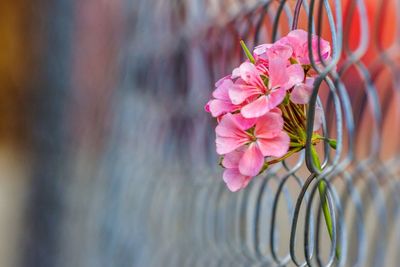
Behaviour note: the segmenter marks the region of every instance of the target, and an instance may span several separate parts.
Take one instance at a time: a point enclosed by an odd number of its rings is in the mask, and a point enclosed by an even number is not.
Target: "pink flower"
[[[252,177],[244,175],[240,173],[238,168],[240,160],[244,153],[243,149],[239,150],[235,150],[225,155],[223,159],[222,164],[225,168],[223,175],[223,179],[227,186],[230,191],[234,192],[246,187],[251,179]]]
[[[246,118],[254,118],[262,116],[280,104],[283,100],[286,94],[286,90],[303,81],[304,77],[304,70],[299,64],[295,64],[287,66],[287,59],[282,58],[277,55],[270,59],[268,71],[265,73],[261,72],[254,64],[247,62],[241,64],[241,66],[233,71],[232,77],[240,77],[230,89],[229,94],[233,104],[242,105],[241,114]],[[262,74],[267,81],[265,83],[261,77]]]
[[[308,46],[308,34],[305,30],[297,29],[299,30],[294,30],[288,33],[288,35],[280,39],[273,44],[263,44],[256,47],[253,52],[255,59],[259,62],[264,64],[270,60],[270,51],[274,49],[279,48],[276,52],[280,57],[291,58],[293,58],[301,64],[308,65],[310,64],[310,60]],[[325,40],[313,34],[311,38],[312,52],[313,58],[317,64],[321,63],[322,58],[325,62],[330,58],[331,50],[330,44]],[[321,57],[319,56],[318,43],[320,43]],[[288,46],[292,49],[288,50],[287,46]],[[290,56],[288,57],[288,53]]]
[[[308,47],[308,34],[305,30],[297,29],[299,30],[294,30],[288,33],[289,34],[278,41],[278,42],[290,45],[293,49],[293,57],[301,64],[306,64],[306,65],[310,64],[310,57]],[[331,48],[329,42],[313,34],[311,38],[312,54],[315,61],[318,65],[322,59],[325,61],[329,59],[331,51]],[[319,55],[318,42],[320,43],[321,57]]]
[[[232,111],[239,109],[239,106],[232,103],[229,97],[228,93],[230,88],[234,86],[233,82],[231,79],[230,74],[215,83],[216,88],[213,93],[213,97],[216,98],[211,100],[205,105],[204,109],[208,112],[210,112],[213,117],[218,117]]]
[[[253,52],[253,58],[249,53],[248,49],[242,41],[241,45],[249,59],[233,70],[232,74],[221,79],[216,83],[213,98],[205,106],[205,110],[218,119],[218,124],[216,128],[216,149],[218,154],[223,155],[222,164],[224,168],[223,179],[230,191],[236,191],[246,187],[252,178],[260,174],[266,162],[272,164],[282,161],[291,144],[289,136],[283,129],[287,127],[294,130],[292,134],[297,135],[293,139],[293,146],[304,148],[305,137],[300,133],[306,130],[304,126],[285,113],[284,120],[281,109],[291,113],[294,108],[294,114],[301,114],[301,121],[308,118],[302,109],[309,104],[314,85],[315,75],[310,77],[309,66],[301,66],[310,64],[310,51],[317,64],[330,60],[331,49],[329,43],[316,35],[311,35],[311,47],[309,52],[308,33],[302,30],[294,30],[273,44],[265,44],[257,46]],[[321,127],[323,119],[323,109],[316,104],[313,125],[313,131],[318,131]],[[274,157],[279,159],[270,162],[266,161],[266,157]],[[286,96],[290,97],[290,100],[281,105]]]
[[[270,156],[281,157],[288,151],[290,140],[289,136],[283,131],[283,120],[280,111],[274,110],[257,119],[245,119],[239,114],[225,114],[216,129],[217,139],[216,137],[217,153],[223,155],[244,147],[244,151],[243,155],[239,161],[238,168],[241,175],[253,177],[257,175],[260,171],[264,162],[264,157]]]

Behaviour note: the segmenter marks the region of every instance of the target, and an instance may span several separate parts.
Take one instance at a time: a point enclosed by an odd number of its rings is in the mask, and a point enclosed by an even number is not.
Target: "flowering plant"
[[[218,120],[216,131],[216,149],[221,158],[221,164],[224,168],[223,179],[230,191],[236,191],[246,187],[252,178],[260,174],[272,164],[280,162],[295,153],[305,148],[307,136],[306,132],[307,112],[307,106],[311,95],[316,74],[311,67],[310,56],[319,64],[330,59],[331,48],[329,43],[316,35],[312,35],[311,42],[311,56],[308,47],[308,33],[302,30],[293,30],[286,36],[271,44],[263,44],[256,47],[252,54],[242,40],[241,44],[248,59],[232,71],[232,73],[216,82],[213,97],[205,106],[205,110]],[[322,120],[322,109],[316,106],[311,142],[314,145],[324,138],[317,133],[320,128]],[[334,140],[328,140],[333,148],[336,144]]]

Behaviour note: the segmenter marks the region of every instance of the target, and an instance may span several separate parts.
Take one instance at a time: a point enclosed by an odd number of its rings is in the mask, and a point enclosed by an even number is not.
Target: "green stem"
[[[297,116],[295,111],[294,110],[298,109],[292,104],[288,105],[289,109],[288,107],[288,113],[289,111],[291,118],[292,116],[292,119],[299,128],[304,128],[305,126],[304,122],[305,121],[301,122],[301,119]]]
[[[316,135],[315,138],[317,139],[326,141],[331,147],[331,148],[336,149],[337,147],[337,141],[335,139],[331,139],[318,135]]]
[[[279,158],[278,158],[265,162],[259,174],[258,175],[265,171],[270,165],[275,164],[282,161],[287,158],[294,154],[294,153],[298,152],[303,149],[302,145],[301,147],[294,147],[290,150],[283,156]]]
[[[295,142],[290,142],[290,145],[288,146],[293,147],[299,147],[303,148],[304,146],[305,145]]]
[[[247,58],[248,58],[251,63],[255,64],[255,60],[253,56],[247,47],[243,40],[242,41],[241,39],[240,44],[245,53]]]
[[[318,184],[318,188],[322,205],[322,209],[324,216],[326,225],[331,241],[333,240],[333,227],[331,215],[329,205],[327,199],[326,192],[326,188],[327,186],[325,181],[321,180]],[[318,155],[314,146],[312,144],[311,146],[311,154],[314,165],[318,168],[318,170],[322,171],[322,169]],[[337,242],[336,251],[336,256],[338,260],[340,257],[340,248],[338,243]]]
[[[296,121],[291,114],[289,106],[290,104],[287,106],[282,105],[280,106],[284,120],[285,121],[284,128],[288,133],[292,134],[292,136],[289,136],[293,139],[302,140],[302,138],[297,135],[299,135],[298,130],[299,129],[301,129],[301,127]]]
[[[288,132],[287,133],[291,139],[297,140],[301,140],[300,139],[298,136]]]
[[[303,123],[304,127],[306,127],[306,119],[307,119],[305,114],[303,108],[304,105],[294,104],[294,108],[293,109],[295,113],[299,120]]]

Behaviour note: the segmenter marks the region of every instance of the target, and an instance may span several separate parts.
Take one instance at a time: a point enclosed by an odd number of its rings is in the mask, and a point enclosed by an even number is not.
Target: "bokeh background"
[[[202,110],[213,88],[213,83],[240,61],[239,39],[246,39],[249,46],[253,45],[256,21],[261,21],[259,43],[269,41],[280,1],[146,0],[55,0],[51,1],[1,0],[0,5],[0,266],[64,267],[135,266],[277,266],[268,248],[271,204],[282,174],[279,166],[273,172],[273,182],[266,186],[262,179],[257,179],[247,192],[230,194],[223,184],[214,145],[213,120]],[[351,101],[356,124],[355,163],[375,158],[369,166],[390,163],[389,174],[373,170],[374,189],[389,177],[394,180],[400,177],[397,161],[399,157],[399,15],[399,1],[342,0],[344,35],[339,71]],[[350,260],[365,266],[395,266],[400,229],[388,227],[399,219],[390,200],[388,211],[394,217],[379,213],[387,202],[376,201],[376,195],[395,197],[399,193],[383,190],[380,194],[372,193],[368,197],[372,211],[354,220],[373,221],[365,232],[357,233],[354,243],[372,241],[371,251],[379,251],[379,241],[395,256],[383,265],[374,265],[381,255],[377,252],[365,255],[369,247],[362,248]],[[294,181],[287,189],[292,194],[280,215],[282,239],[288,239],[292,207],[299,190]],[[264,227],[257,240],[262,246],[253,248],[251,236],[254,207],[261,202],[266,216],[256,222]],[[393,236],[394,241],[378,238],[375,229],[388,220],[386,237]],[[287,33],[290,26],[290,16],[282,15],[278,35]],[[320,35],[332,42],[332,35],[325,14]],[[369,93],[372,89],[380,106],[381,116],[375,114]],[[302,11],[299,22],[299,28],[307,28],[306,12]],[[285,14],[292,13],[296,0],[287,0]],[[353,65],[340,73],[340,67],[354,59]],[[337,11],[336,1],[315,1],[330,3],[332,10]],[[261,14],[267,14],[266,20],[251,20]],[[306,178],[306,170],[301,170],[298,176]],[[288,241],[279,246],[285,252]],[[369,76],[358,72],[365,67]],[[344,152],[348,153],[351,146],[345,145]],[[359,244],[348,245],[359,249]],[[243,212],[243,205],[250,207]]]

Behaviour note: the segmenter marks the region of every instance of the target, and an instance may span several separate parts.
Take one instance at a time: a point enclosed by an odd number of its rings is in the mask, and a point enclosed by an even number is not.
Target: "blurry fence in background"
[[[34,123],[31,129],[33,167],[30,181],[26,228],[22,237],[23,249],[22,266],[305,266],[397,266],[400,261],[400,198],[399,137],[400,129],[399,44],[400,6],[398,1],[327,1],[303,0],[297,26],[319,34],[332,43],[334,64],[318,70],[322,83],[318,93],[325,115],[324,131],[326,135],[338,139],[338,149],[332,152],[327,145],[319,148],[324,157],[324,171],[318,178],[328,180],[330,204],[333,210],[335,237],[332,243],[325,230],[316,193],[317,180],[310,175],[309,155],[303,152],[252,181],[248,188],[238,193],[230,193],[223,184],[214,145],[213,121],[202,111],[216,80],[230,72],[243,58],[239,43],[242,38],[250,46],[275,40],[291,29],[296,1],[124,0],[101,2],[57,0],[50,4],[40,1],[31,12],[38,41],[39,61],[33,65],[31,116]],[[341,250],[340,261],[335,260],[334,252],[338,243]]]

